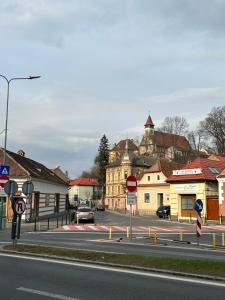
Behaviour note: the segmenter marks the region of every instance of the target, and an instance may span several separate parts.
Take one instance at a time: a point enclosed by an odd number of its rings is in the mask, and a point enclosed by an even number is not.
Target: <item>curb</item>
[[[190,273],[183,272],[177,271],[172,271],[164,269],[151,268],[135,266],[127,265],[112,263],[103,262],[88,260],[65,257],[53,255],[43,254],[39,254],[26,252],[22,252],[11,250],[6,250],[0,249],[0,253],[16,254],[21,256],[25,255],[38,258],[44,258],[52,260],[57,259],[62,261],[66,261],[92,264],[95,265],[105,266],[109,266],[117,268],[132,270],[136,270],[141,271],[150,272],[158,274],[171,275],[179,277],[192,278],[200,279],[205,280],[221,282],[225,282],[225,277],[224,277],[209,275]]]

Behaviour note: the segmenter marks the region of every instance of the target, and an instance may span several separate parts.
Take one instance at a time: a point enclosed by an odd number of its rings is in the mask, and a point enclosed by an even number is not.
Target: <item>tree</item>
[[[201,122],[200,123],[201,128],[207,135],[211,140],[213,146],[217,153],[221,154],[225,154],[225,106],[220,106],[222,107],[214,107],[212,110],[205,119]]]
[[[189,132],[188,134],[188,138],[189,142],[194,150],[200,151],[203,148],[208,148],[208,144],[207,146],[206,141],[205,133],[203,129],[199,127],[195,130]]]
[[[164,132],[180,135],[185,135],[187,134],[187,130],[189,126],[188,122],[187,121],[184,117],[176,116],[174,117],[166,117],[163,122],[161,127],[157,130]]]
[[[105,134],[101,138],[98,150],[98,154],[95,160],[95,163],[98,167],[99,177],[99,181],[102,186],[106,185],[105,184],[106,178],[106,166],[108,165],[109,157],[109,143],[107,138]]]

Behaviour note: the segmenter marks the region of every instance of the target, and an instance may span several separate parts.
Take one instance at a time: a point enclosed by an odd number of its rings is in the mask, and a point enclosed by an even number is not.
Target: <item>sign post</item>
[[[9,180],[10,166],[0,165],[0,190],[1,188],[0,197],[0,230],[3,228],[4,209],[4,204],[5,196],[4,198],[5,194],[3,189],[5,185],[5,183]]]
[[[195,209],[197,213],[196,231],[197,244],[199,247],[199,240],[201,236],[202,232],[201,231],[201,223],[202,225],[201,213],[203,209],[203,203],[201,199],[197,199],[195,202]]]
[[[130,233],[129,237],[131,241],[132,239],[132,204],[133,206],[136,202],[136,192],[135,194],[137,187],[137,180],[135,176],[128,176],[128,178],[126,180],[126,187],[128,191],[127,194],[127,202],[130,206]]]

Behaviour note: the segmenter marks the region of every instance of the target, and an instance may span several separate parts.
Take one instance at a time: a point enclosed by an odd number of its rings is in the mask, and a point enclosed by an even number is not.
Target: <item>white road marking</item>
[[[70,230],[70,227],[68,225],[64,225],[63,228],[65,230]]]
[[[19,288],[16,289],[23,292],[32,293],[30,294],[35,294],[48,297],[51,298],[63,300],[80,300],[82,299],[74,298],[58,294],[42,291],[34,289],[31,289],[23,287],[19,287]]]
[[[103,266],[93,264],[85,263],[72,262],[66,261],[62,261],[55,259],[51,259],[32,257],[21,255],[6,254],[0,253],[0,256],[12,257],[20,259],[25,259],[29,260],[46,262],[50,263],[54,263],[64,265],[68,265],[77,267],[93,269],[106,271],[119,273],[130,274],[140,276],[150,277],[155,278],[159,278],[169,280],[179,281],[184,282],[195,284],[200,284],[204,285],[221,287],[225,288],[225,283],[221,282],[207,280],[195,278],[189,278],[183,277],[176,275],[172,275],[153,273],[145,271],[132,270],[124,268],[124,269],[120,268]],[[69,300],[71,298],[57,298],[60,299],[64,299]]]

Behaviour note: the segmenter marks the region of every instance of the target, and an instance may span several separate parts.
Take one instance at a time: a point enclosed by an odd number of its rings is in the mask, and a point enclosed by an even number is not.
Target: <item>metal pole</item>
[[[10,81],[7,79],[6,78],[7,84],[7,97],[6,112],[5,128],[5,132],[4,147],[4,152],[3,161],[3,165],[5,165],[6,159],[6,152],[7,140],[8,124],[8,115],[9,99],[9,87]]]
[[[132,204],[130,204],[130,242],[132,239]]]

